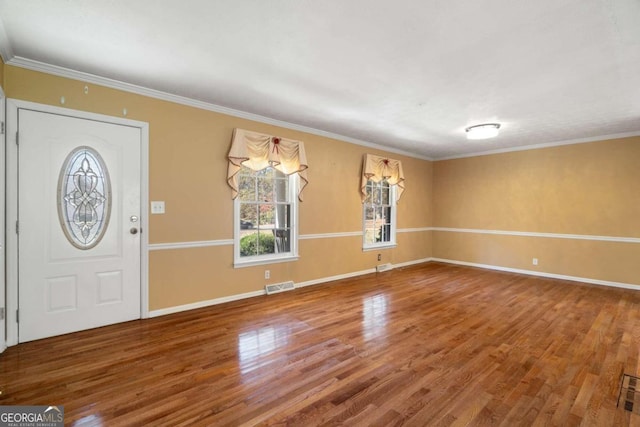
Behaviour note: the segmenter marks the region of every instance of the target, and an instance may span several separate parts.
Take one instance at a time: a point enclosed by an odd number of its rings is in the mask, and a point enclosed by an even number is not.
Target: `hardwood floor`
[[[640,425],[640,417],[616,406],[622,373],[639,374],[640,316],[640,292],[433,263],[305,288],[282,294],[254,298],[158,318],[132,322],[18,345],[0,354],[0,405],[64,405],[66,425],[168,425],[374,425],[378,426],[515,425]]]

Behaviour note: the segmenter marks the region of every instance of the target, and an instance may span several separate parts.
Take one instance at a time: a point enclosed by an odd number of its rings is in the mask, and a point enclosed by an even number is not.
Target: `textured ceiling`
[[[431,158],[441,158],[479,152],[640,132],[640,2],[636,0],[484,0],[474,1],[388,0],[217,0],[0,0],[0,51],[8,64],[24,59],[80,71],[279,120]],[[502,122],[502,132],[495,140],[467,141],[464,128],[482,122]]]

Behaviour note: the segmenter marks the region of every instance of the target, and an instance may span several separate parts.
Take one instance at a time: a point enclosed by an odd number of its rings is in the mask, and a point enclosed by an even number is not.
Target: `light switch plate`
[[[151,214],[164,214],[165,212],[165,202],[163,201],[151,201]]]

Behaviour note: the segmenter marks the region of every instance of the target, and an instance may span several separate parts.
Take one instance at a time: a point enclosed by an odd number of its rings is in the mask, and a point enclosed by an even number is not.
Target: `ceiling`
[[[6,63],[22,66],[49,64],[123,82],[312,129],[350,141],[381,145],[391,150],[436,159],[543,144],[576,142],[613,135],[640,134],[640,0],[483,0],[473,1],[431,0],[133,0],[0,0],[0,51]],[[501,135],[491,140],[470,141],[465,138],[465,127],[484,122],[501,122]]]

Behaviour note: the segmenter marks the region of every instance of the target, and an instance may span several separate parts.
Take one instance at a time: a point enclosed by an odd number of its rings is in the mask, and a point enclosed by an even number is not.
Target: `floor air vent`
[[[640,414],[640,378],[626,374],[624,374],[623,377],[617,405],[618,407],[622,407],[627,411],[632,412],[636,414]]]
[[[382,272],[390,270],[393,268],[391,264],[389,263],[384,263],[386,264],[381,264],[376,266],[376,272]]]
[[[294,282],[290,281],[289,281],[287,282],[286,282],[275,284],[266,285],[265,288],[268,295],[287,291],[292,290],[295,288]]]

